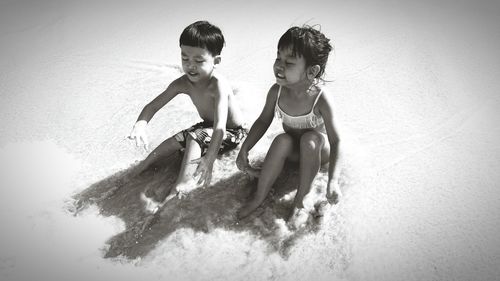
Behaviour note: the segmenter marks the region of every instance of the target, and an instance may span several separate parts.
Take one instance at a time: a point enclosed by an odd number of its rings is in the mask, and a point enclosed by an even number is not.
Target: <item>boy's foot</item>
[[[160,202],[156,201],[153,199],[146,196],[145,193],[141,193],[140,197],[143,202],[145,203],[145,210],[153,214],[157,213],[166,203],[178,195],[176,193],[172,193],[167,196],[164,200]]]
[[[294,208],[292,215],[288,221],[288,224],[290,228],[294,229],[298,229],[305,225],[308,219],[310,214],[309,213],[305,208]]]
[[[147,196],[146,195],[144,192],[141,192],[140,196],[141,202],[142,200],[145,204],[145,210],[152,213],[158,206],[161,203],[154,200],[154,199]]]

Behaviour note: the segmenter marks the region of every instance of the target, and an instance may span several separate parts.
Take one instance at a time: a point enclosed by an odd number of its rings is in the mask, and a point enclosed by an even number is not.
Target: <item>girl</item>
[[[329,54],[332,49],[328,39],[319,31],[311,27],[293,27],[286,31],[279,40],[277,56],[273,68],[276,79],[276,83],[269,89],[263,110],[252,126],[246,139],[242,145],[236,161],[238,168],[244,172],[256,175],[256,170],[249,165],[248,155],[249,151],[260,139],[270,126],[275,114],[282,120],[284,132],[274,139],[265,158],[259,177],[257,190],[253,198],[242,207],[237,214],[240,219],[246,217],[262,203],[269,192],[273,184],[283,168],[285,160],[299,162],[299,185],[294,201],[294,208],[289,221],[293,226],[298,227],[306,222],[309,215],[308,211],[304,209],[303,200],[306,194],[310,191],[312,183],[322,164],[329,163],[327,190],[326,194],[328,201],[336,203],[340,194],[338,187],[336,166],[339,138],[334,123],[331,101],[325,89],[318,85],[324,73]]]

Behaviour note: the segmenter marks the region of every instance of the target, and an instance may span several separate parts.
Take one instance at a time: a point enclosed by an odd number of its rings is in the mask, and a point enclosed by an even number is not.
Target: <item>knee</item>
[[[192,141],[194,141],[195,140],[193,136],[189,133],[187,134],[185,134],[185,139],[186,143]]]
[[[285,150],[291,150],[293,147],[293,138],[289,135],[285,133],[277,136],[273,141],[271,145],[274,149]]]
[[[300,139],[300,148],[301,152],[309,153],[321,151],[321,150],[324,145],[324,140],[320,133],[314,132],[316,131],[310,131],[312,132],[307,132],[302,135]]]
[[[187,134],[186,138],[185,139],[185,146],[186,148],[192,145],[197,144],[198,146],[198,142],[191,134]]]
[[[293,143],[293,138],[289,135],[285,133],[279,135],[274,139],[272,144],[274,145],[278,145],[283,146],[283,145],[287,146],[288,145],[292,145]]]

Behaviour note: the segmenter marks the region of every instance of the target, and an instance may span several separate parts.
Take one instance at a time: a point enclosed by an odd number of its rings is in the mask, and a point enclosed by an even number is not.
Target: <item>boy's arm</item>
[[[128,138],[135,141],[137,146],[143,145],[146,150],[148,141],[147,140],[146,127],[148,123],[152,118],[156,112],[160,109],[179,93],[179,86],[181,77],[170,84],[165,91],[164,91],[152,101],[145,106],[141,112]]]
[[[328,139],[330,145],[329,166],[328,174],[327,191],[327,197],[337,202],[340,191],[338,188],[338,175],[339,169],[337,168],[337,164],[340,139],[338,133],[334,120],[333,115],[333,110],[331,101],[329,100],[328,93],[324,92],[319,101],[318,106],[321,115],[322,115],[327,133]],[[335,190],[336,194],[331,193]]]
[[[229,95],[232,90],[228,83],[221,79],[217,79],[217,83],[215,85],[215,93],[216,93],[214,97],[215,101],[214,119],[213,126],[213,132],[210,143],[205,156],[213,163],[217,157],[225,132],[227,120],[228,113],[229,99]]]
[[[271,124],[274,117],[274,113],[277,96],[277,90],[279,86],[275,84],[270,89],[268,92],[265,104],[261,113],[257,119],[253,124],[245,140],[242,145],[236,161],[237,167],[242,171],[257,176],[257,172],[252,168],[250,167],[248,159],[248,153],[254,146],[262,137],[267,130]]]
[[[200,178],[198,184],[205,183],[202,185],[206,186],[210,183],[212,174],[213,164],[216,159],[224,137],[226,126],[228,113],[229,99],[229,95],[232,90],[228,82],[223,79],[216,79],[213,86],[214,90],[215,107],[214,114],[213,131],[210,142],[205,155],[201,158],[194,161],[194,163],[198,162],[198,166],[193,176],[196,177],[200,174]]]
[[[139,116],[137,121],[145,120],[143,121],[149,122],[158,110],[164,106],[171,100],[179,93],[179,86],[181,83],[180,79],[182,79],[182,77],[175,80],[159,95],[144,107]]]

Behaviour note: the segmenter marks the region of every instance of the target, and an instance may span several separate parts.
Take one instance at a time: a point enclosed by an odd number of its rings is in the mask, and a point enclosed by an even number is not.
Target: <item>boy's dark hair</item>
[[[206,21],[198,21],[191,24],[185,28],[180,37],[179,41],[180,45],[183,45],[203,48],[209,51],[213,56],[220,55],[225,42],[224,38],[221,31],[217,26],[213,25]]]
[[[306,66],[319,65],[321,69],[315,78],[320,78],[324,73],[329,54],[333,47],[329,44],[330,39],[326,38],[324,34],[310,26],[305,25],[302,27],[297,27],[297,26],[289,28],[280,38],[278,44],[278,49],[281,50],[290,47],[292,51],[292,55],[294,56],[298,55],[304,57],[306,62]]]

